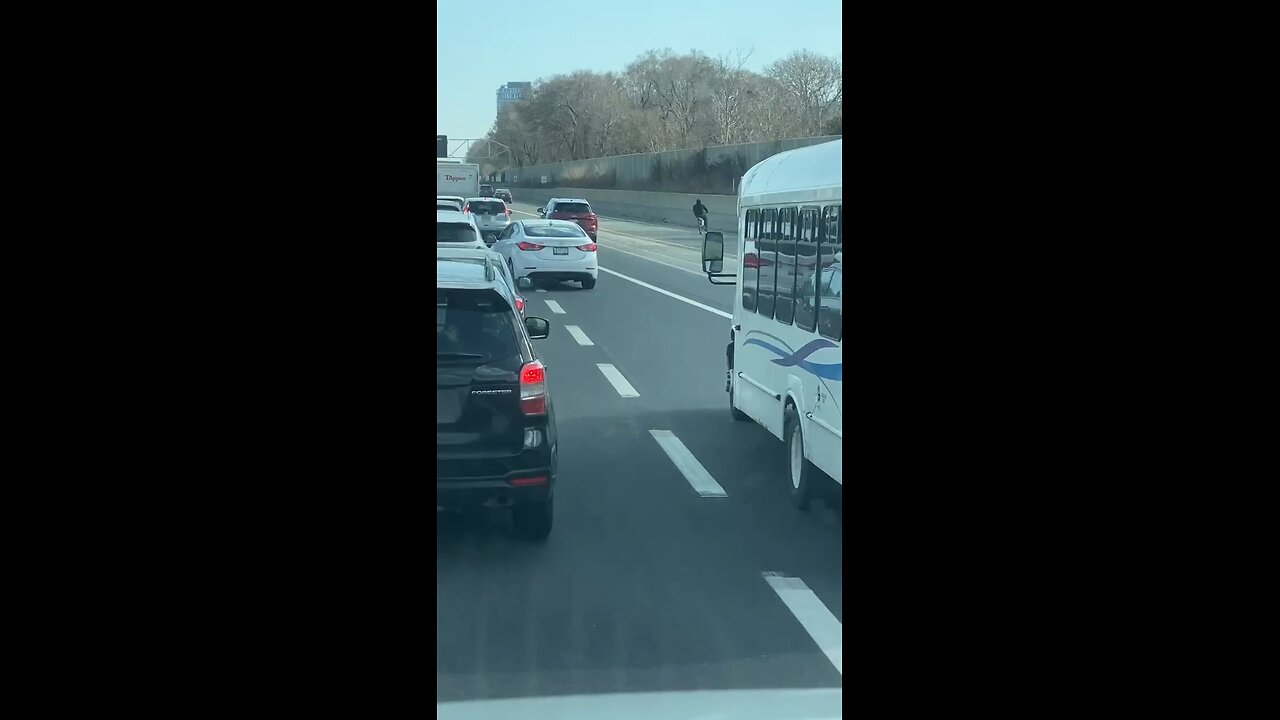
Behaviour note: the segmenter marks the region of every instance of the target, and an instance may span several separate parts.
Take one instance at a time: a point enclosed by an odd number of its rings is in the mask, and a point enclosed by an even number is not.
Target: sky
[[[617,72],[648,50],[667,48],[681,54],[697,49],[710,57],[755,48],[746,67],[756,72],[800,48],[838,58],[842,57],[842,14],[840,0],[809,0],[799,3],[776,0],[663,0],[596,4],[563,0],[527,0],[502,6],[482,5],[483,13],[459,9],[458,4],[437,3],[437,134],[449,135],[451,155],[458,144],[453,138],[483,138],[493,125],[496,111],[496,89],[511,81],[533,81],[582,69],[598,72]],[[787,31],[775,30],[785,23]]]

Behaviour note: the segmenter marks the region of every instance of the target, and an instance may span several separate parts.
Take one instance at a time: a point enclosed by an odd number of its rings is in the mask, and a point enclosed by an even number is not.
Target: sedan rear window
[[[592,210],[588,204],[579,202],[568,202],[564,203],[557,203],[552,212],[559,213],[591,214]]]
[[[572,226],[562,225],[525,225],[524,230],[524,234],[529,237],[556,238],[575,238],[586,237],[584,231],[576,225]]]
[[[469,203],[469,208],[471,212],[482,215],[495,214],[505,214],[505,204],[500,201],[473,201]]]
[[[477,236],[475,227],[469,223],[443,223],[437,222],[437,243],[470,243],[477,241]]]

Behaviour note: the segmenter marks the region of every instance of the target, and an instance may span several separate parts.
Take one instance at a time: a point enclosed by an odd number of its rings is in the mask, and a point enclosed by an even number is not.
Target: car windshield
[[[524,226],[524,234],[529,237],[546,238],[583,238],[587,236],[581,228],[576,225],[571,226],[565,225],[545,225],[529,224]]]
[[[500,201],[472,201],[468,203],[470,211],[479,215],[484,215],[505,214],[506,210],[505,204]]]
[[[474,243],[477,239],[476,228],[469,223],[457,222],[437,222],[437,243]]]

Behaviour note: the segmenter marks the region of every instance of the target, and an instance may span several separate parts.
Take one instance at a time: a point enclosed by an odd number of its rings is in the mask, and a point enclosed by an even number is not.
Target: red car
[[[583,229],[593,242],[597,241],[598,225],[598,218],[586,200],[581,198],[552,198],[544,207],[538,209],[538,213],[546,219],[571,221],[577,224]]]

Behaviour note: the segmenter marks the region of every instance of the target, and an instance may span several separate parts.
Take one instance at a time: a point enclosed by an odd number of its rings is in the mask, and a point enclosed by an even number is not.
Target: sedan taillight
[[[523,241],[516,244],[520,250],[527,251],[535,251],[543,249],[545,247],[542,245]]]
[[[597,243],[589,243],[585,245],[577,246],[580,251],[589,252],[597,252]]]

